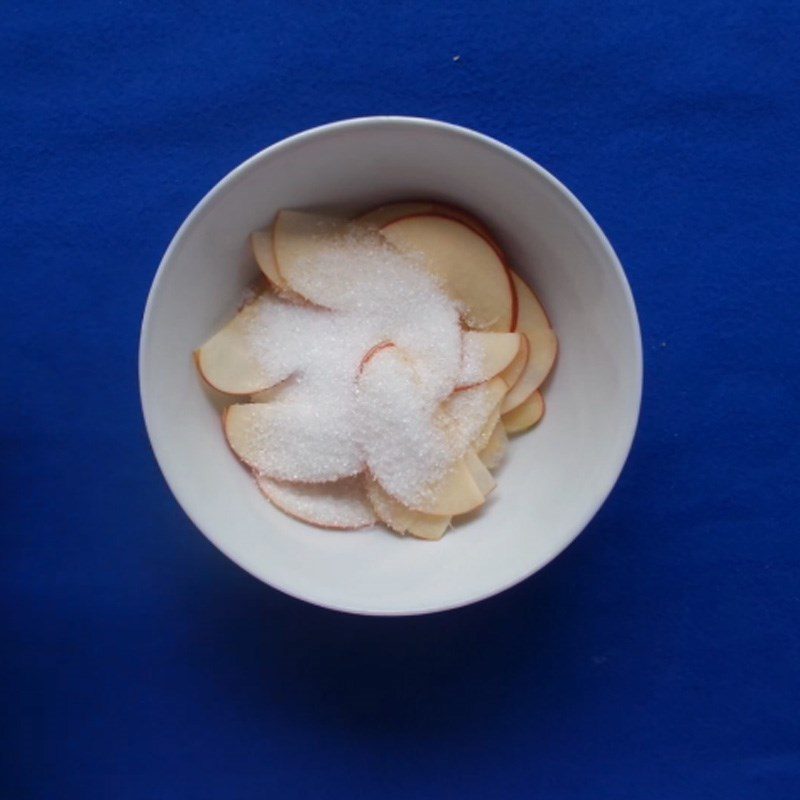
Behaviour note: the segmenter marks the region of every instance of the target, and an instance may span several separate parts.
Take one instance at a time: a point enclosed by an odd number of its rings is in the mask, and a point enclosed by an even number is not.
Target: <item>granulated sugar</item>
[[[442,413],[442,402],[451,395],[462,366],[462,335],[459,308],[420,265],[386,245],[377,234],[352,228],[292,271],[292,289],[326,307],[296,304],[271,296],[261,297],[249,333],[252,348],[269,373],[292,375],[252,422],[259,452],[258,471],[284,480],[328,481],[352,475],[368,467],[389,492],[400,498],[421,498],[465,450],[469,434],[478,435],[491,409],[484,411],[479,396],[462,390],[452,412]],[[463,430],[453,425],[452,413],[475,417]],[[395,346],[377,351],[362,365],[365,356],[383,341]]]
[[[446,473],[453,463],[446,431],[436,420],[434,407],[424,397],[419,378],[411,361],[396,347],[379,350],[367,363],[358,381],[359,429],[355,432],[361,443],[370,472],[386,491],[405,504],[412,506],[429,499],[426,492],[435,481]]]
[[[370,472],[391,495],[410,507],[418,507],[434,499],[431,493],[433,486],[462,459],[473,442],[477,439],[499,402],[496,384],[486,383],[455,393],[443,404],[430,406],[420,389],[419,378],[412,363],[399,348],[387,348],[376,353],[366,364],[358,382],[359,426],[357,431]]]
[[[464,333],[462,340],[462,354],[458,382],[462,386],[470,386],[482,380],[483,376],[484,349],[480,334]]]
[[[353,325],[372,329],[381,340],[391,341],[412,355],[426,393],[430,398],[444,399],[452,390],[460,362],[461,347],[458,308],[435,279],[412,257],[398,253],[375,232],[352,225],[345,233],[333,239],[315,257],[299,264],[293,272],[294,290],[326,307],[346,313]]]

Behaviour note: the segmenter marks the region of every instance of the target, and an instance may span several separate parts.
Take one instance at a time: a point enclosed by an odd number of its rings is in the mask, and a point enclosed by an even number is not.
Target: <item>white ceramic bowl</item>
[[[175,497],[199,529],[225,554],[259,579],[291,595],[325,607],[364,614],[417,614],[458,607],[492,595],[530,576],[567,547],[593,517],[613,487],[629,452],[639,413],[642,377],[640,332],[631,292],[616,254],[595,222],[569,191],[536,163],[501,143],[466,129],[423,118],[373,117],[334,123],[301,133],[264,150],[235,169],[207,194],[176,233],[156,274],[145,310],[140,343],[140,387],[145,420],[156,458]],[[397,537],[379,528],[357,532],[327,532],[294,521],[269,505],[226,445],[217,409],[197,375],[191,353],[234,314],[243,289],[258,273],[248,246],[248,233],[267,224],[281,207],[358,211],[384,202],[412,198],[440,199],[463,207],[482,217],[497,234],[514,267],[540,296],[560,340],[559,358],[546,391],[547,414],[539,427],[513,441],[495,491],[484,509],[436,543]]]

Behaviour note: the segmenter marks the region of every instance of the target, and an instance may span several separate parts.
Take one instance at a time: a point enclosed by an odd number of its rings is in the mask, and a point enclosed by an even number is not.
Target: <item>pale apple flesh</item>
[[[500,422],[500,411],[498,406],[487,420],[480,434],[473,444],[473,448],[480,454],[488,444],[497,427]]]
[[[508,439],[506,430],[502,421],[498,420],[491,433],[485,445],[479,452],[479,457],[488,469],[495,469],[499,466],[506,451],[508,443]]]
[[[496,487],[497,483],[487,467],[472,447],[467,453],[465,457],[465,461],[472,477],[481,492],[487,497]]]
[[[460,208],[443,203],[423,201],[407,201],[380,206],[356,217],[355,221],[360,224],[374,227],[379,229],[389,224],[405,217],[431,214],[450,218],[465,224],[487,241],[503,260],[505,260],[502,250],[489,229],[481,220]]]
[[[503,400],[509,387],[501,377],[495,377],[489,381],[455,392],[442,404],[438,418],[442,427],[448,431],[452,455],[459,457],[463,456],[471,446],[480,441],[490,420],[498,414]]]
[[[418,538],[430,540],[439,540],[450,526],[452,518],[446,515],[439,515],[427,514],[407,508],[386,492],[376,481],[369,479],[367,483],[367,495],[371,503],[376,516],[392,530],[402,535],[408,533]]]
[[[288,288],[284,279],[278,270],[274,254],[272,232],[268,230],[259,230],[252,233],[250,239],[254,256],[261,271],[272,285],[280,291]]]
[[[507,413],[515,408],[541,386],[551,370],[557,356],[557,339],[555,333],[550,329],[542,329],[526,334],[529,344],[529,354],[527,363],[524,371],[514,386],[508,393],[504,399],[501,408],[501,413]]]
[[[527,337],[524,333],[520,333],[520,347],[516,355],[512,361],[500,375],[509,387],[509,391],[515,386],[526,367],[529,355],[529,346]]]
[[[541,419],[545,410],[544,400],[540,391],[534,391],[531,395],[511,411],[502,415],[502,420],[506,433],[511,434],[521,433],[536,425]]]
[[[498,375],[508,368],[519,353],[522,341],[522,335],[518,333],[488,332],[466,331],[462,338],[462,363],[456,386],[457,390],[484,382]]]
[[[381,228],[381,233],[399,252],[421,256],[426,269],[440,280],[451,297],[464,305],[468,325],[473,329],[493,331],[510,331],[514,321],[515,292],[510,274],[503,261],[485,239],[465,224],[448,217],[433,215],[417,215],[399,219]]]
[[[396,498],[412,509],[428,514],[447,516],[454,516],[470,512],[484,504],[485,497],[476,483],[466,462],[462,459],[454,464],[452,468],[439,480],[430,487],[427,498],[423,499],[405,498]]]
[[[514,329],[525,333],[542,329],[550,329],[551,325],[542,305],[527,283],[520,278],[515,272],[510,271],[518,302],[517,324]]]
[[[557,356],[558,344],[557,338],[538,299],[524,281],[512,272],[512,277],[517,291],[518,303],[518,313],[517,330],[526,336],[528,344],[528,356],[524,369],[504,400],[501,409],[502,413],[507,413],[516,407],[532,393],[540,387],[550,372]]]
[[[280,279],[284,285],[311,302],[323,306],[327,306],[324,288],[320,297],[308,289],[308,282],[303,280],[304,274],[317,259],[328,251],[331,246],[347,229],[347,221],[330,216],[290,210],[280,210],[276,216],[272,236],[272,242],[275,268]]]
[[[235,395],[248,395],[268,389],[286,379],[290,373],[284,370],[269,370],[258,358],[251,343],[250,329],[262,311],[263,298],[258,298],[244,306],[232,320],[206,342],[195,354],[198,370],[208,384],[219,391]]]

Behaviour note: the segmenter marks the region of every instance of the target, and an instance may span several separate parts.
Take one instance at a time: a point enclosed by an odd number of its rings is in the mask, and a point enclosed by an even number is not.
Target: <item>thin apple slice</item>
[[[417,215],[400,219],[381,228],[381,233],[399,252],[420,255],[427,270],[440,279],[452,298],[463,304],[469,326],[479,330],[510,331],[514,316],[515,292],[510,274],[502,260],[486,240],[465,224],[450,218],[436,215]]]
[[[543,329],[550,329],[551,325],[543,307],[534,293],[516,272],[510,271],[518,302],[518,308],[517,323],[514,329],[525,333]]]
[[[538,391],[534,391],[531,395],[509,412],[502,415],[502,421],[506,432],[510,434],[523,432],[539,422],[544,414],[545,406],[542,394]]]
[[[432,515],[453,516],[469,512],[481,506],[484,502],[485,498],[472,475],[471,471],[463,459],[455,463],[443,477],[428,487],[424,496],[410,498],[407,504],[410,508]]]
[[[408,216],[437,213],[436,203],[423,201],[408,201],[383,205],[369,210],[355,217],[354,221],[360,225],[373,227],[379,229],[386,225]]]
[[[517,406],[535,390],[539,388],[551,370],[557,354],[558,342],[543,308],[532,291],[518,275],[512,272],[512,278],[516,289],[518,301],[518,317],[516,329],[528,338],[528,358],[522,373],[505,398],[501,411],[507,413]]]
[[[256,475],[256,481],[260,490],[274,505],[285,513],[301,521],[323,528],[346,530],[353,530],[370,526],[376,522],[376,516],[366,494],[363,476],[356,476],[332,482],[322,483],[302,483],[279,481],[263,475]]]
[[[250,333],[261,315],[267,311],[267,305],[274,301],[269,294],[260,296],[242,308],[234,318],[194,353],[200,375],[215,389],[229,394],[246,395],[265,390],[286,379],[291,372],[285,364],[270,369],[258,357],[253,347]]]
[[[501,248],[486,225],[478,218],[458,207],[443,203],[424,201],[409,201],[384,205],[373,209],[356,217],[355,221],[360,224],[380,228],[405,217],[420,215],[435,215],[450,218],[465,224],[485,239],[500,256],[505,260]]]
[[[367,480],[367,495],[378,518],[392,530],[401,534],[408,533],[418,538],[430,540],[439,540],[450,526],[452,517],[445,515],[435,515],[427,514],[407,508],[392,497],[375,480]]]
[[[320,282],[313,269],[315,264],[347,230],[347,221],[335,217],[291,210],[280,210],[276,216],[273,228],[272,241],[275,269],[285,288],[289,288],[313,303],[325,306],[329,287],[324,280]]]
[[[272,230],[258,230],[251,233],[250,240],[254,256],[261,271],[272,285],[281,290],[288,289],[287,284],[278,270],[274,254]]]
[[[470,449],[465,457],[465,461],[472,477],[481,492],[486,496],[495,489],[497,484],[487,467],[480,458],[474,449]]]
[[[320,414],[317,404],[296,399],[292,402],[281,400],[265,403],[231,405],[223,414],[223,424],[226,437],[233,452],[247,465],[258,473],[281,480],[316,483],[336,480],[354,475],[362,471],[364,465],[359,448],[350,435],[348,427],[339,420]]]
[[[251,403],[264,403],[273,402],[278,399],[287,386],[287,382],[281,382],[281,383],[263,390],[251,394],[249,399]]]
[[[491,414],[478,437],[474,442],[472,446],[479,454],[488,444],[500,420],[500,412],[498,403],[498,407]]]
[[[455,392],[442,404],[438,420],[443,429],[447,431],[449,439],[449,446],[454,457],[463,457],[467,451],[481,436],[490,420],[499,409],[508,389],[507,385],[502,378],[496,377],[488,381]]]
[[[506,451],[508,443],[508,437],[503,422],[498,420],[485,446],[479,452],[479,457],[488,469],[495,469],[500,463]]]
[[[407,507],[430,514],[451,516],[471,510],[483,503],[483,497],[462,460],[464,454],[497,403],[498,389],[505,386],[499,378],[451,396],[460,410],[468,409],[476,414],[488,406],[481,421],[471,415],[467,422],[477,427],[473,434],[467,425],[457,425],[465,416],[451,416],[431,402],[422,390],[413,363],[399,347],[374,348],[369,358],[363,362],[357,380],[357,404],[359,424],[357,439],[371,474],[389,494]]]
[[[475,385],[493,378],[508,368],[517,356],[521,347],[522,335],[518,333],[468,331],[463,334],[461,370],[456,385],[456,390]]]
[[[542,384],[551,370],[557,354],[557,339],[555,333],[549,328],[525,333],[529,343],[529,355],[525,369],[515,385],[508,393],[504,399],[501,408],[501,413],[505,414],[514,409]]]
[[[524,333],[520,333],[521,338],[520,347],[516,355],[512,361],[500,375],[509,387],[509,391],[515,386],[525,369],[528,359],[530,350],[527,337]]]

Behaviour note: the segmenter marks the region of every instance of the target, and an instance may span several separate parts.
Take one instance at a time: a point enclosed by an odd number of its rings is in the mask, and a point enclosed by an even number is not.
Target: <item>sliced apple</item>
[[[505,427],[502,421],[498,421],[493,430],[485,446],[479,452],[479,456],[481,460],[488,469],[495,469],[500,463],[507,449],[508,439]]]
[[[421,390],[413,365],[399,347],[375,348],[363,365],[357,380],[357,398],[359,417],[357,440],[371,474],[389,494],[407,507],[430,514],[451,516],[471,510],[483,503],[483,497],[462,460],[466,450],[497,403],[498,385],[505,386],[500,379],[457,393],[451,399],[456,401],[456,408],[468,408],[477,414],[488,404],[483,420],[477,421],[471,416],[468,423],[478,426],[473,435],[468,425],[456,425],[463,417],[451,416],[430,401]]]
[[[396,348],[396,343],[389,341],[385,341],[377,344],[372,347],[365,353],[360,362],[358,367],[357,374],[360,376],[372,358],[378,355],[382,351],[388,348]]]
[[[263,403],[272,402],[278,399],[281,393],[287,385],[286,381],[272,387],[254,393],[250,395],[250,403]]]
[[[527,337],[523,332],[521,335],[520,347],[516,355],[512,361],[500,375],[509,387],[509,391],[515,386],[526,367],[529,355],[529,346]]]
[[[370,526],[376,522],[376,516],[366,494],[363,475],[325,483],[302,483],[279,481],[263,475],[256,475],[256,481],[259,489],[274,505],[285,513],[301,521],[325,528],[345,530],[353,530]]]
[[[497,484],[487,467],[475,451],[474,449],[469,449],[465,457],[465,461],[472,477],[481,492],[486,496],[495,489]]]
[[[451,516],[426,514],[407,508],[392,497],[375,480],[367,480],[367,495],[378,518],[391,529],[401,534],[408,533],[418,538],[433,540],[439,540],[451,525]]]
[[[550,329],[540,329],[526,334],[529,344],[529,355],[525,369],[515,385],[504,398],[501,408],[501,413],[505,414],[515,408],[521,403],[533,392],[539,388],[551,370],[557,354],[557,339],[555,333]]]
[[[379,229],[393,222],[408,216],[425,215],[433,214],[453,219],[465,224],[485,239],[490,246],[504,259],[501,248],[485,224],[476,217],[460,208],[448,204],[423,201],[410,201],[389,204],[381,206],[362,214],[354,220],[360,224],[372,226]]]
[[[528,343],[528,357],[524,369],[504,400],[501,412],[507,413],[517,406],[542,384],[551,370],[556,358],[558,346],[557,338],[551,327],[543,308],[532,291],[518,275],[512,272],[512,278],[516,289],[518,301],[518,311],[517,330],[526,336]]]
[[[290,373],[285,367],[270,369],[259,359],[252,345],[250,331],[272,298],[268,295],[262,295],[243,307],[233,319],[194,353],[200,375],[215,389],[229,394],[246,395],[265,390],[284,380]]]
[[[223,424],[226,437],[233,452],[247,465],[258,473],[281,480],[316,483],[336,480],[354,475],[362,471],[364,465],[359,448],[350,435],[348,429],[336,420],[321,417],[315,403],[298,401],[290,402],[279,400],[275,402],[231,405],[223,414]]]
[[[450,450],[454,457],[461,457],[479,440],[489,421],[497,412],[509,387],[501,377],[495,377],[489,381],[455,392],[442,404],[439,419],[441,425],[448,433]]]
[[[502,416],[502,421],[506,432],[510,434],[523,432],[539,422],[544,414],[545,406],[542,394],[538,391],[534,391],[530,396],[512,410]]]
[[[456,390],[475,385],[493,378],[509,367],[519,352],[523,336],[518,333],[466,331],[462,337],[462,356],[461,369],[456,386]]]
[[[526,333],[542,329],[550,329],[551,325],[543,308],[537,297],[526,283],[515,272],[510,271],[511,278],[515,289],[518,305],[517,323],[514,330]]]
[[[477,484],[467,464],[463,459],[455,464],[441,479],[428,487],[423,497],[411,497],[405,504],[412,509],[435,515],[453,516],[469,512],[484,504],[484,496]]]
[[[347,229],[347,221],[335,217],[291,210],[280,210],[276,216],[273,228],[272,241],[275,267],[279,278],[284,285],[311,302],[326,307],[330,288],[327,281],[320,281],[313,267]]]
[[[251,233],[250,240],[254,256],[261,271],[272,285],[281,291],[289,287],[278,270],[274,254],[272,230],[259,230]]]
[[[463,304],[469,326],[481,330],[510,331],[514,317],[515,293],[510,274],[501,258],[482,236],[463,223],[447,217],[435,215],[416,215],[397,220],[381,228],[381,233],[400,252],[420,255],[427,270],[442,281],[445,288],[453,299]]]
[[[472,446],[479,454],[488,444],[500,420],[499,404],[492,413],[478,437],[474,442]]]

